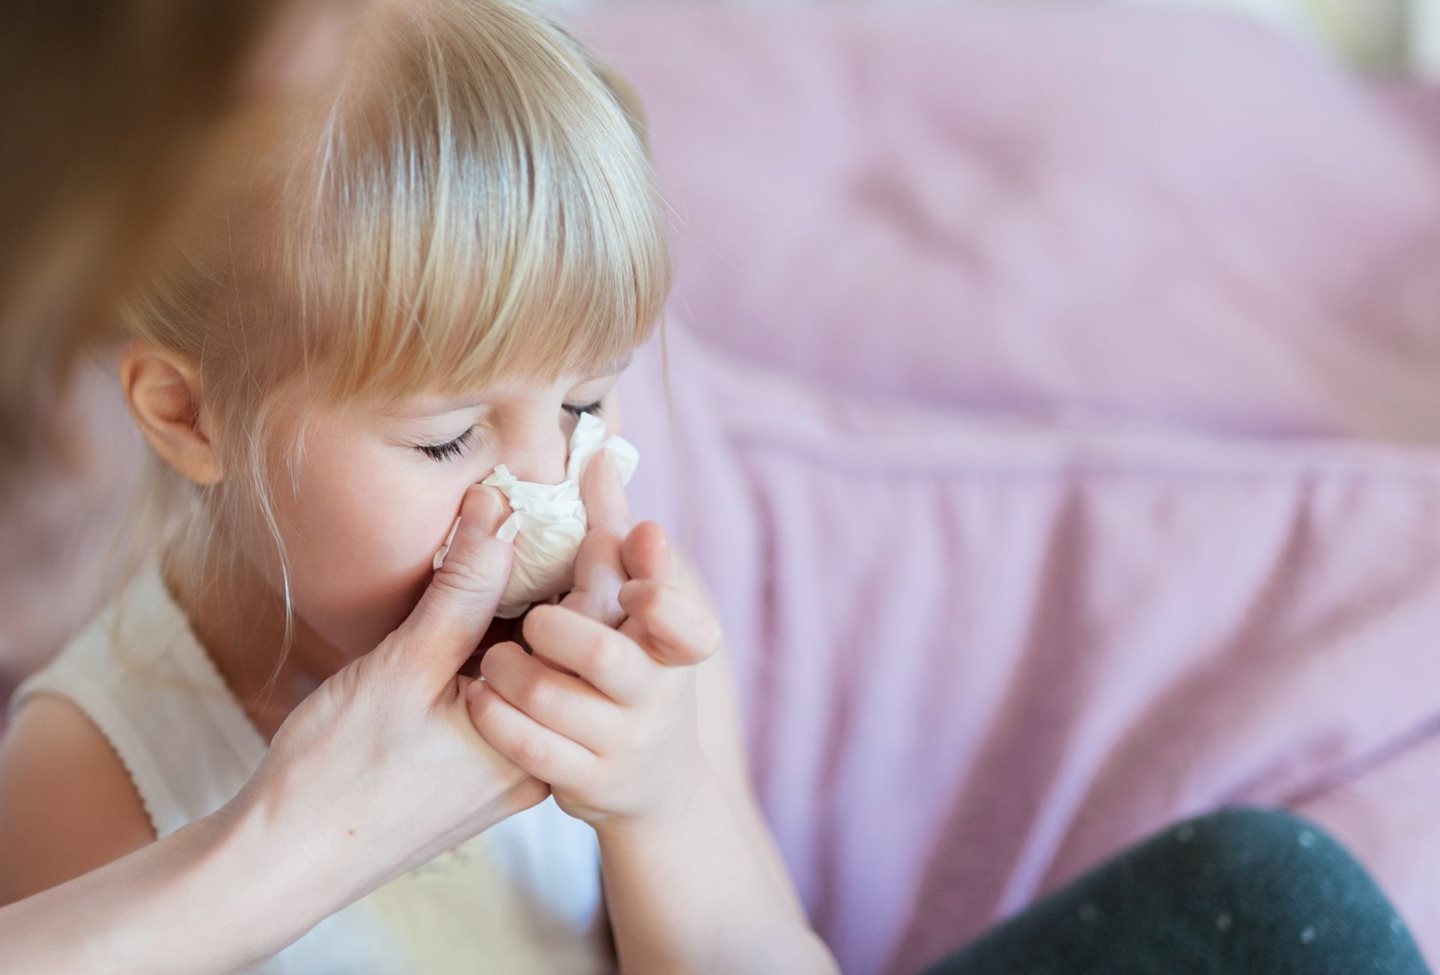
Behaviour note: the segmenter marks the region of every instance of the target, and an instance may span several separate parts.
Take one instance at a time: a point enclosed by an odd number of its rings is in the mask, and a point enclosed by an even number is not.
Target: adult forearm
[[[283,948],[350,899],[351,891],[343,885],[327,886],[319,877],[334,879],[335,870],[316,871],[300,851],[279,850],[263,825],[261,812],[221,812],[193,824],[107,866],[0,910],[0,954],[7,970],[41,973],[215,973],[247,970]]]
[[[765,861],[740,828],[721,787],[708,778],[665,822],[616,823],[598,827],[607,904],[624,975],[755,972],[836,973],[833,957],[764,865]]]

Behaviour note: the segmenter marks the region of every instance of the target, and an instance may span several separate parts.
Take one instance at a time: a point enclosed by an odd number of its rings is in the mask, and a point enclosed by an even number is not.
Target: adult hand
[[[314,858],[352,863],[348,878],[357,897],[514,814],[543,801],[550,789],[491,748],[478,734],[466,706],[469,678],[458,674],[489,626],[510,574],[511,546],[494,535],[509,511],[500,493],[478,484],[467,491],[450,551],[412,615],[373,651],[332,676],[294,710],[277,733],[262,768],[234,803],[242,810],[258,804],[280,822],[275,829],[308,839]]]
[[[335,674],[293,711],[275,737],[264,763],[240,795],[220,811],[90,873],[0,910],[0,954],[11,969],[40,973],[98,971],[155,974],[246,971],[287,946],[324,918],[404,872],[547,797],[550,788],[513,765],[479,736],[466,709],[469,679],[456,674],[483,637],[509,577],[510,545],[493,537],[507,509],[495,490],[478,485],[467,493],[451,551],[412,615],[374,651]],[[78,924],[86,927],[86,938],[72,937]]]

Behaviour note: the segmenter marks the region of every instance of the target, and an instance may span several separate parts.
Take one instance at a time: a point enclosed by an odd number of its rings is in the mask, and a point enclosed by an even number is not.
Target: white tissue
[[[606,438],[604,422],[592,414],[581,415],[571,439],[565,481],[552,485],[518,480],[503,464],[481,482],[503,492],[513,511],[497,532],[497,537],[514,542],[511,575],[496,615],[501,618],[518,618],[533,604],[572,588],[574,561],[588,524],[585,508],[580,496],[580,481],[589,463],[602,449],[610,453],[623,483],[629,483],[638,463],[638,450],[620,436]],[[457,521],[443,547],[434,555],[434,569],[440,569],[459,525]]]

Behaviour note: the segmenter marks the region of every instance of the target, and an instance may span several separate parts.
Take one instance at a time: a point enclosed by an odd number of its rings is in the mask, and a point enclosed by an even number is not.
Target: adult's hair
[[[45,410],[76,353],[105,333],[109,303],[146,261],[196,179],[223,116],[239,96],[246,59],[284,0],[9,0],[0,6],[0,263],[0,473],[14,465],[43,432]]]

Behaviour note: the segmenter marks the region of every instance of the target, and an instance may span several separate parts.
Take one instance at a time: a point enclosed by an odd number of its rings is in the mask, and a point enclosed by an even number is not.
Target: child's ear
[[[134,418],[151,447],[182,476],[199,485],[211,485],[223,479],[223,469],[216,448],[211,439],[211,427],[202,398],[197,369],[188,359],[171,351],[140,344],[130,344],[123,352],[120,363],[120,376],[123,393]]]

